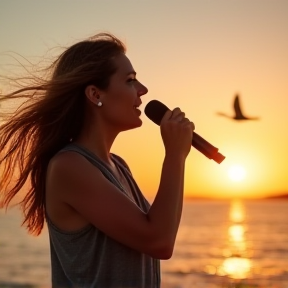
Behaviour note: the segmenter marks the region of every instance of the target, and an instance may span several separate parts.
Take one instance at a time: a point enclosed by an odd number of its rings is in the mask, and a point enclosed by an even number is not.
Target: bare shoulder
[[[47,171],[47,179],[48,183],[56,181],[59,185],[61,182],[64,186],[65,183],[69,185],[69,183],[77,182],[77,180],[82,181],[88,176],[93,174],[93,177],[96,177],[101,174],[99,170],[93,165],[82,155],[76,152],[72,151],[64,151],[57,154],[50,160]]]
[[[47,171],[46,180],[46,209],[47,213],[53,222],[58,228],[69,231],[81,229],[89,223],[84,217],[69,204],[69,198],[76,194],[76,193],[81,194],[82,188],[80,183],[86,180],[81,180],[82,175],[89,172],[93,167],[84,157],[76,152],[70,151],[66,151],[57,154],[50,160]],[[94,177],[97,171],[93,171]]]
[[[77,165],[83,165],[85,161],[84,157],[78,153],[73,151],[63,151],[53,156],[49,163],[48,167],[48,171],[52,173],[56,170],[58,172],[62,172],[69,171],[69,168],[73,168]]]
[[[51,160],[48,166],[47,172],[46,183],[46,189],[48,193],[57,194],[58,199],[63,202],[69,204],[73,197],[77,198],[82,196],[89,191],[94,190],[95,192],[95,180],[99,185],[103,180],[103,176],[100,170],[89,162],[85,157],[78,153],[73,151],[63,151],[63,152],[56,154]]]

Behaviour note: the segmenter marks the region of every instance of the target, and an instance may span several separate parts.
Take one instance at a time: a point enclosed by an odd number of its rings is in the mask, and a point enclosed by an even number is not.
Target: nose
[[[138,97],[140,97],[146,94],[147,92],[148,94],[148,88],[142,84],[143,83],[138,82],[139,86],[137,89],[137,93]]]

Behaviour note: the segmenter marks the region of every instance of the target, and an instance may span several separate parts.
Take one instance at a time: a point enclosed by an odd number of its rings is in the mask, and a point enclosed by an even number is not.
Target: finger
[[[191,123],[191,122],[188,118],[184,117],[183,117],[180,122],[184,122],[182,123],[188,122],[186,123]]]
[[[190,121],[191,127],[194,132],[195,129],[195,124],[194,123]]]
[[[190,126],[194,132],[195,129],[195,126],[193,122],[192,122],[187,118],[183,118],[181,121],[181,123],[185,124],[190,125]]]
[[[171,120],[175,120],[179,121],[183,119],[185,117],[185,113],[181,111],[181,109],[177,107],[178,108],[173,109],[171,117]]]
[[[170,119],[172,115],[172,111],[171,110],[167,110],[161,120],[160,125],[164,122]]]
[[[185,114],[186,113],[182,112],[178,114],[173,117],[173,121],[174,120],[181,122],[184,118],[185,120]]]

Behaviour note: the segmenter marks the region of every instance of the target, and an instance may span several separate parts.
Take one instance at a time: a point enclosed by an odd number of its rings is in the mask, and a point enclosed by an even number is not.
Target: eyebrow
[[[128,75],[133,74],[135,77],[137,73],[135,71],[131,71],[126,74]]]

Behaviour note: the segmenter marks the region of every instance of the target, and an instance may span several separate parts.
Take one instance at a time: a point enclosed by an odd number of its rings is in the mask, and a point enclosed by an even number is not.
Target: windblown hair
[[[85,96],[84,91],[86,86],[92,84],[103,90],[108,88],[111,76],[116,72],[117,68],[113,60],[115,56],[127,52],[124,44],[112,34],[106,33],[100,33],[86,40],[75,44],[65,50],[46,70],[51,73],[49,77],[30,76],[14,79],[16,83],[22,82],[22,86],[7,95],[0,95],[0,103],[10,99],[25,99],[24,105],[20,106],[12,116],[0,126],[0,201],[4,207],[8,208],[9,204],[16,194],[24,189],[25,184],[28,183],[29,187],[24,197],[19,203],[24,214],[24,220],[22,224],[26,226],[30,234],[39,235],[42,230],[45,219],[45,186],[47,166],[51,158],[62,148],[78,136],[84,123],[85,103]],[[18,179],[14,179],[16,174]]]

